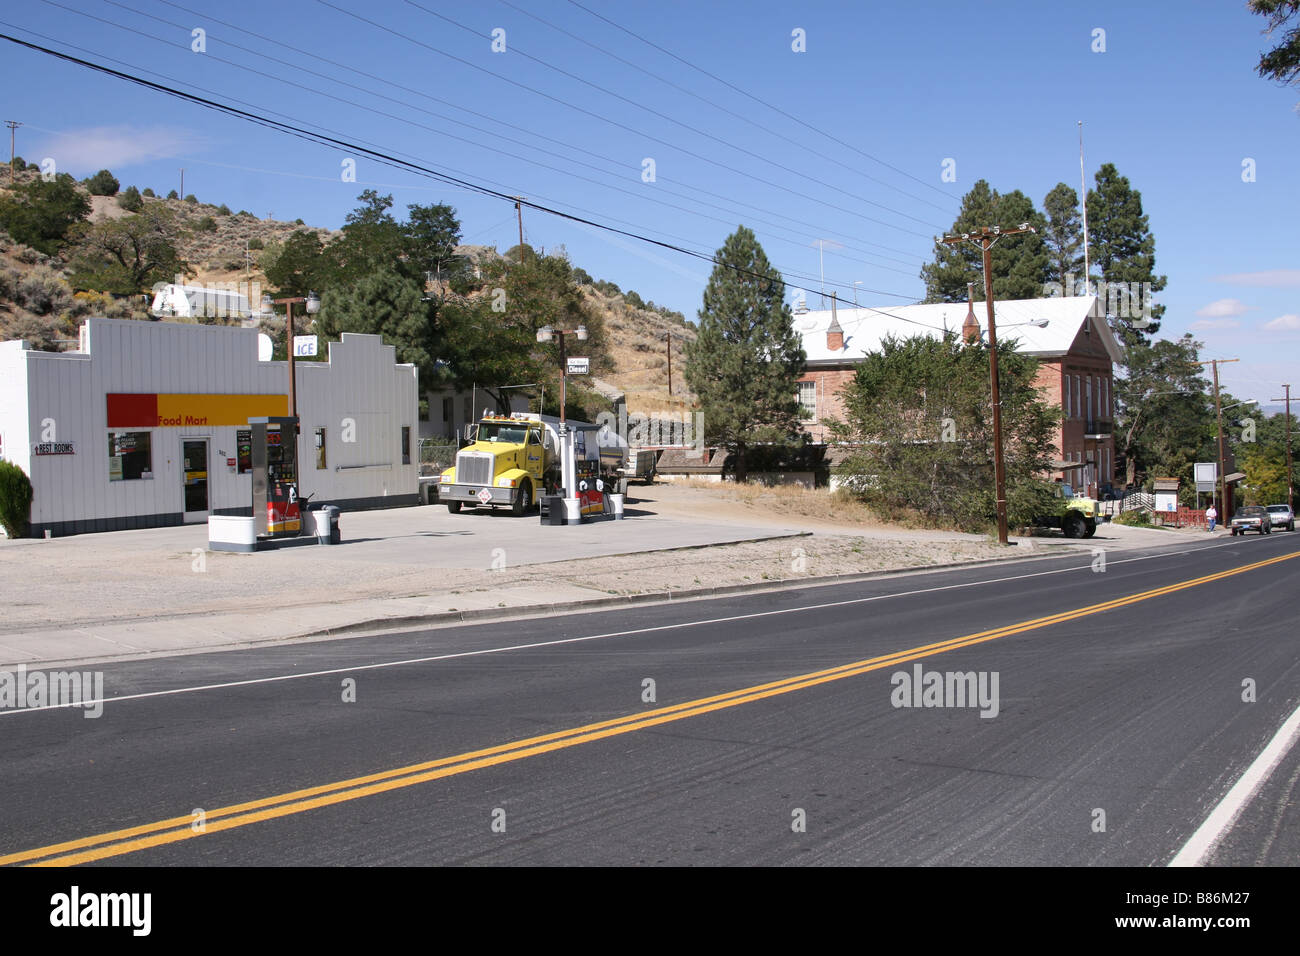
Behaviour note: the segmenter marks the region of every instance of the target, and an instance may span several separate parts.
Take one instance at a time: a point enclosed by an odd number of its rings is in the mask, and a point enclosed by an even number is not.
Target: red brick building
[[[995,316],[1000,340],[1017,339],[1019,350],[1040,360],[1037,382],[1045,401],[1061,407],[1062,417],[1056,436],[1052,476],[1095,492],[1099,485],[1113,483],[1115,472],[1113,369],[1124,359],[1122,349],[1105,320],[1092,316],[1096,296],[995,301]],[[965,303],[939,303],[878,309],[849,307],[797,313],[794,320],[808,358],[806,372],[799,382],[799,400],[804,409],[804,430],[820,442],[829,438],[822,420],[844,420],[841,390],[851,381],[863,356],[877,350],[885,336],[941,335],[946,332],[986,335],[986,306],[977,302],[970,322],[971,307]]]

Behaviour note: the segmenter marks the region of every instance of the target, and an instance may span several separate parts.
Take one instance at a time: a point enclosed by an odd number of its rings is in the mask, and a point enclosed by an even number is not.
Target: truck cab
[[[555,446],[539,417],[516,413],[511,415],[485,415],[477,425],[473,442],[458,452],[455,464],[441,473],[438,500],[446,502],[451,513],[458,513],[463,505],[494,508],[508,506],[516,516],[530,512],[547,484],[547,472],[553,469],[556,457]]]

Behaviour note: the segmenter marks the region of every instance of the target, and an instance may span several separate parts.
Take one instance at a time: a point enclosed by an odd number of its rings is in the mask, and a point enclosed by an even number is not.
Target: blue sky
[[[935,2],[929,4],[721,2],[608,3],[601,0],[484,0],[480,2],[308,0],[269,3],[138,0],[33,0],[0,13],[3,32],[338,136],[601,222],[710,254],[740,222],[754,229],[776,267],[819,299],[818,238],[825,239],[825,278],[843,297],[882,307],[917,300],[924,294],[918,271],[976,179],[1041,200],[1058,181],[1079,188],[1078,121],[1083,120],[1088,181],[1101,163],[1112,162],[1140,191],[1155,235],[1158,270],[1169,277],[1163,335],[1197,334],[1207,358],[1241,358],[1221,368],[1223,384],[1238,397],[1270,401],[1290,381],[1300,393],[1300,247],[1291,231],[1300,199],[1294,159],[1300,146],[1300,92],[1258,79],[1254,64],[1270,42],[1242,0],[1168,0],[1133,3]],[[365,187],[393,194],[396,204],[446,202],[457,207],[466,241],[508,247],[518,241],[512,206],[357,157],[355,183],[341,178],[348,152],[311,144],[6,44],[0,59],[3,118],[19,120],[18,155],[82,176],[107,166],[126,184],[166,191],[184,185],[202,200],[337,229]],[[549,250],[563,245],[576,265],[694,317],[709,270],[708,263],[527,210],[525,239]],[[193,52],[195,28],[206,30],[206,51]],[[505,53],[491,49],[496,29],[504,30]],[[942,181],[945,160],[953,160],[956,182]],[[1254,182],[1242,181],[1246,159],[1253,160]],[[645,160],[654,160],[654,182],[645,182]]]

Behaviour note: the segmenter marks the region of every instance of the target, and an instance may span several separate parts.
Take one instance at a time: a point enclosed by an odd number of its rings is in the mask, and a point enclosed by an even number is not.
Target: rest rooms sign
[[[569,357],[567,360],[567,374],[572,375],[584,375],[589,374],[589,358],[583,357],[579,358]]]
[[[75,454],[75,442],[48,442],[33,445],[33,454],[38,456],[51,455],[71,455]]]

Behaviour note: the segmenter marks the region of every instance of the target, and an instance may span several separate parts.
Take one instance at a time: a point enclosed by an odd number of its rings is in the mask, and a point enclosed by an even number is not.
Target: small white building
[[[33,483],[32,535],[62,535],[201,522],[211,515],[249,515],[252,501],[248,417],[288,415],[288,373],[285,361],[260,361],[256,329],[91,318],[83,326],[77,352],[35,352],[23,341],[0,342],[0,456],[22,467]],[[374,335],[344,333],[340,342],[329,343],[328,362],[296,361],[296,391],[301,433],[298,446],[299,494],[349,510],[418,504],[418,378],[415,366],[395,362],[395,349]]]

